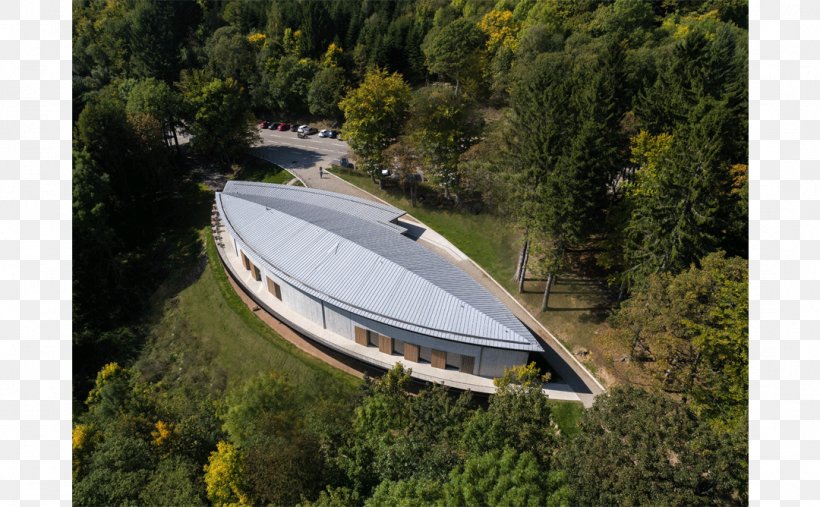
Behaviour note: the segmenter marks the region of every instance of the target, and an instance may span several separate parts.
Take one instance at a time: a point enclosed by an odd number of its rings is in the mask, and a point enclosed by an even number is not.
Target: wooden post
[[[548,306],[548,303],[551,289],[555,279],[558,277],[552,274],[554,273],[549,273],[547,281],[541,306],[541,310],[542,312],[546,310]]]
[[[523,292],[523,288],[528,260],[529,240],[527,237],[523,246],[522,251],[520,258],[518,274],[518,292],[521,293]]]

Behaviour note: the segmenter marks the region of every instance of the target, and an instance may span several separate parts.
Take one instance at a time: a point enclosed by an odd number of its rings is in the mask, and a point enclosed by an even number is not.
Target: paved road
[[[417,231],[413,236],[424,246],[434,251],[466,272],[501,301],[538,336],[545,345],[547,359],[569,388],[576,393],[585,406],[590,406],[595,396],[603,391],[603,387],[552,334],[509,293],[468,257],[443,237],[410,215],[405,215],[401,220],[410,224],[412,229]],[[309,187],[342,193],[366,199],[381,200],[371,194],[330,173],[325,173],[323,178],[319,178],[319,167],[328,168],[331,160],[348,155],[349,146],[343,141],[312,136],[307,139],[299,139],[295,133],[261,130],[262,142],[252,150],[256,156],[280,165],[298,177]]]
[[[296,133],[273,131],[261,128],[260,132],[263,143],[254,148],[254,154],[262,158],[278,164],[292,172],[309,186],[322,187],[318,180],[318,166],[329,167],[332,160],[347,156],[350,150],[346,142],[335,139],[319,138],[316,134],[305,139],[298,138]]]

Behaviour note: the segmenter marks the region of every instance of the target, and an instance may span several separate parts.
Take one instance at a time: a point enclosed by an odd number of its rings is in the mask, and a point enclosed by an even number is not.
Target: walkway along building
[[[544,351],[534,336],[509,310],[467,274],[407,236],[397,219],[406,213],[394,207],[341,194],[300,187],[230,180],[222,191],[215,194],[217,213],[223,227],[219,250],[226,268],[258,303],[285,323],[320,343],[377,367],[388,368],[401,361],[418,378],[476,392],[493,392],[492,378],[502,375],[505,368],[528,363],[530,354]]]

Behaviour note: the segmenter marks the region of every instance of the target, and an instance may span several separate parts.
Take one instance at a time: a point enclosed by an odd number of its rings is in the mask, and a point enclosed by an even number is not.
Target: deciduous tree
[[[389,74],[382,69],[375,69],[367,74],[359,87],[349,92],[339,105],[345,116],[343,131],[350,146],[360,158],[360,163],[375,181],[377,175],[383,164],[383,151],[398,138],[406,117],[410,100],[410,87],[398,73]]]
[[[194,136],[190,143],[197,152],[226,159],[244,152],[258,139],[258,131],[253,123],[253,118],[243,97],[244,91],[233,78],[204,80],[194,73],[183,88],[189,116],[186,129]]]
[[[702,436],[709,426],[702,426],[686,407],[664,396],[633,387],[619,387],[597,397],[594,405],[582,417],[580,433],[562,450],[560,459],[568,481],[574,493],[574,503],[585,505],[742,505],[746,496],[745,490],[736,488],[744,483],[745,467],[732,465],[726,459],[736,459],[744,454],[744,444],[733,438],[718,441]],[[746,460],[741,459],[734,465],[739,465]],[[718,480],[727,482],[719,486]]]
[[[244,472],[243,455],[235,446],[227,442],[220,441],[217,446],[217,450],[212,452],[207,464],[204,468],[205,473],[204,478],[208,500],[215,505],[252,505],[247,490],[247,486],[244,479]]]
[[[457,95],[461,92],[462,85],[466,82],[469,93],[475,98],[481,85],[482,63],[482,54],[486,38],[485,34],[473,23],[465,19],[458,19],[438,30],[434,30],[429,33],[422,46],[428,69],[432,72],[446,77],[454,82],[455,86],[454,90]]]
[[[339,108],[339,104],[345,94],[346,83],[344,70],[335,66],[326,66],[316,73],[311,83],[307,93],[307,102],[311,114],[336,119],[340,117],[341,113]]]
[[[520,453],[510,447],[503,450],[495,450],[468,459],[463,466],[453,470],[444,488],[444,504],[477,507],[488,505],[507,506],[551,507],[568,506],[566,487],[560,486],[560,476],[554,474],[548,479],[535,458],[528,452]]]
[[[635,359],[647,361],[645,365],[656,377],[662,389],[682,395],[703,418],[727,421],[745,418],[747,401],[748,379],[747,262],[739,258],[726,258],[721,251],[709,255],[700,261],[701,267],[693,266],[678,275],[662,274],[650,276],[645,287],[636,291],[620,310],[614,320],[624,339],[630,343]]]
[[[497,391],[490,399],[487,410],[477,410],[466,423],[462,440],[464,445],[469,452],[476,455],[508,447],[518,451],[531,453],[542,467],[548,468],[557,447],[557,435],[551,420],[551,413],[547,396],[542,392],[542,388],[548,377],[540,373],[533,363],[527,366],[510,368],[501,379],[496,379]]]
[[[445,198],[453,197],[459,203],[460,176],[458,172],[459,157],[471,146],[479,140],[483,122],[471,105],[461,97],[453,94],[447,87],[434,86],[418,89],[413,95],[407,138],[419,153],[429,178],[444,190]]]

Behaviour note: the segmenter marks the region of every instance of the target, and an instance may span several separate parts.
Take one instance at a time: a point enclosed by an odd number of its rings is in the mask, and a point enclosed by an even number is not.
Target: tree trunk
[[[171,131],[172,131],[177,155],[178,157],[180,154],[180,150],[179,143],[175,126],[172,126]]]
[[[163,143],[165,144],[166,148],[171,148],[170,138],[169,137],[168,132],[168,128],[166,124],[161,124],[161,131],[163,139]]]
[[[414,179],[412,183],[411,184],[410,193],[411,191],[411,203],[412,207],[416,207],[417,188],[417,184]]]
[[[630,357],[633,361],[635,360],[642,359],[636,352],[639,343],[641,342],[640,331],[639,329],[634,329],[633,332],[632,344],[631,348]]]
[[[527,238],[524,243],[519,257],[519,263],[517,272],[516,276],[518,281],[518,292],[521,293],[523,292],[523,286],[526,272],[526,268],[528,261],[529,239]]]
[[[623,300],[625,294],[626,286],[626,281],[624,280],[623,279],[620,285],[619,291],[617,299],[618,304],[620,304]]]
[[[550,293],[554,281],[557,276],[549,272],[543,298],[541,306],[541,312],[546,311],[548,305]]]

